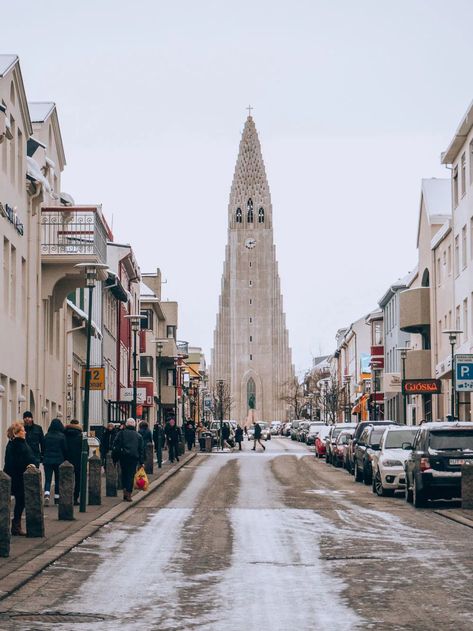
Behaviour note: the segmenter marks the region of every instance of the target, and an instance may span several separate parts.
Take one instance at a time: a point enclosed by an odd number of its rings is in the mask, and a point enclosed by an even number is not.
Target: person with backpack
[[[123,500],[131,503],[134,478],[137,468],[143,466],[145,457],[142,437],[136,430],[136,423],[133,418],[129,418],[126,422],[124,429],[118,433],[113,444],[112,457],[115,463],[120,461],[123,491]]]
[[[265,451],[265,447],[266,446],[261,443],[261,438],[262,432],[261,427],[258,423],[254,423],[254,446],[251,450],[256,450],[256,445],[258,442],[260,446],[262,446],[264,451]]]
[[[59,465],[63,463],[67,458],[67,448],[66,439],[64,433],[64,427],[60,419],[57,418],[52,420],[44,439],[44,446],[43,461],[45,473],[44,498],[44,504],[48,507],[50,498],[50,492],[53,474],[54,472],[54,503],[59,504]]]
[[[66,441],[67,455],[67,459],[73,466],[75,479],[73,499],[74,497],[74,505],[79,505],[80,483],[81,462],[82,452],[82,443],[83,441],[82,428],[78,420],[73,419],[66,426],[64,433]]]

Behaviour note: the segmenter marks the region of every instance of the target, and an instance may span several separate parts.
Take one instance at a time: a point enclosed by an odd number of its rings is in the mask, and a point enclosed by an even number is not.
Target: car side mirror
[[[403,442],[402,445],[402,449],[405,450],[413,450],[413,446],[412,443],[408,442]]]

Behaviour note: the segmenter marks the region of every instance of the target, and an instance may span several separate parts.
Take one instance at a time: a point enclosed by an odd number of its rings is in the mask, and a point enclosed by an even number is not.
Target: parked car
[[[376,426],[399,425],[399,423],[389,420],[383,420],[381,421],[363,421],[357,424],[355,432],[353,438],[350,442],[347,449],[347,468],[350,473],[354,473],[354,454],[356,445],[362,433],[367,426],[371,425]]]
[[[301,422],[297,431],[297,440],[300,442],[306,442],[307,436],[309,430],[310,422],[308,421],[305,421]]]
[[[473,461],[473,426],[470,422],[438,422],[426,423],[420,426],[412,445],[404,444],[405,448],[412,448],[404,464],[406,478],[405,497],[408,502],[413,502],[416,507],[424,506],[428,499],[451,499],[461,496],[461,466],[466,461]]]
[[[336,439],[341,431],[344,429],[354,429],[357,425],[354,423],[339,423],[332,425],[329,433],[325,440],[326,446],[326,460],[327,464],[332,464],[332,450],[335,444]]]
[[[332,457],[332,464],[337,467],[345,467],[345,457],[346,451],[349,441],[353,436],[353,430],[348,430],[344,429],[339,433],[333,448]]]
[[[325,423],[316,421],[317,422],[310,422],[306,438],[306,444],[311,445],[315,444],[315,440],[320,431],[321,427],[327,427]]]
[[[291,422],[287,422],[283,424],[281,430],[281,435],[284,436],[290,436],[291,428],[292,428],[292,424]]]
[[[299,426],[302,421],[300,420],[295,420],[291,422],[291,427],[290,434],[291,440],[297,440],[298,438],[298,430]]]
[[[372,484],[372,477],[373,473],[372,462],[374,452],[380,451],[380,442],[386,428],[385,426],[380,426],[368,425],[363,431],[356,445],[354,453],[354,474],[356,483],[362,481],[367,485]]]
[[[325,425],[320,428],[319,432],[315,440],[315,454],[316,458],[323,458],[326,454],[326,439],[330,432],[331,426]]]
[[[379,451],[375,451],[372,455],[372,467],[373,471],[372,490],[380,496],[393,495],[396,490],[404,489],[405,481],[404,464],[410,452],[406,447],[413,444],[416,435],[419,427],[391,426],[387,426],[381,438]]]
[[[270,431],[271,435],[278,435],[281,427],[281,423],[277,421],[273,421],[270,425]]]

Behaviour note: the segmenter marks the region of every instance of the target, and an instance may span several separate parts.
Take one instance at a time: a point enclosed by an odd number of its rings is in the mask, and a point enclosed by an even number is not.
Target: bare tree
[[[318,416],[331,423],[336,422],[345,405],[345,389],[338,381],[334,375],[327,371],[310,371],[305,376],[304,384],[306,396],[311,398],[311,403],[318,411]]]
[[[280,399],[286,403],[291,407],[295,419],[301,418],[301,414],[306,402],[304,388],[304,380],[299,380],[298,376],[295,376],[283,384],[282,389],[283,394],[281,395]]]
[[[222,419],[230,419],[230,413],[235,401],[231,395],[229,384],[222,382],[223,383],[218,383],[211,389],[210,394],[212,401],[210,409],[214,419],[219,420],[222,414]]]

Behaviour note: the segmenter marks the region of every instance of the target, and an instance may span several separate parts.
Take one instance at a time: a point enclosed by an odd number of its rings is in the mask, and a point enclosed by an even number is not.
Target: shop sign
[[[407,379],[402,381],[402,390],[403,394],[441,394],[441,381],[434,379]]]
[[[90,374],[89,389],[95,391],[101,391],[105,390],[105,369],[102,367],[90,367]],[[86,374],[87,370],[84,366],[82,369],[82,388],[86,387],[85,386]]]
[[[384,392],[389,393],[401,393],[401,377],[400,373],[384,373]]]
[[[142,388],[138,387],[136,393],[136,403],[142,405],[146,403],[146,397],[147,395],[146,388]],[[121,388],[121,401],[133,401],[133,388]]]
[[[12,207],[7,204],[3,205],[0,201],[0,214],[8,220],[13,226],[20,235],[24,235],[24,227],[22,222],[21,222],[19,217]]]

